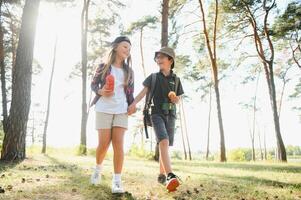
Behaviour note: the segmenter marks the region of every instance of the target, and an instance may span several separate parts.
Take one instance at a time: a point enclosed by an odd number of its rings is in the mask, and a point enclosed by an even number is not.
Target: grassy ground
[[[82,157],[67,152],[63,153],[50,153],[47,155],[34,154],[28,155],[28,159],[18,164],[0,163],[0,186],[6,193],[0,193],[0,199],[10,200],[11,199],[24,199],[28,200],[37,199],[41,200],[45,199],[49,200],[54,199],[65,200],[88,199],[161,199],[166,200],[171,199],[228,200],[282,199],[301,200],[301,163],[286,164],[268,163],[225,163],[194,161],[191,162],[178,160],[173,162],[174,170],[181,178],[183,182],[178,191],[171,193],[167,193],[164,187],[158,184],[156,180],[158,168],[158,164],[152,161],[127,157],[125,164],[123,177],[124,187],[128,192],[121,196],[112,196],[110,187],[112,174],[112,160],[110,156],[105,160],[103,180],[102,184],[98,186],[93,186],[89,184],[91,168],[94,164],[94,159],[92,156]]]

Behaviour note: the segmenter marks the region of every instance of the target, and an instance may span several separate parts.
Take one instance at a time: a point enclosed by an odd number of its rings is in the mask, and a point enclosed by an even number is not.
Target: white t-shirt
[[[114,95],[109,97],[107,97],[101,96],[97,102],[96,101],[95,110],[97,112],[101,112],[111,114],[120,114],[127,113],[128,104],[127,103],[126,95],[124,89],[124,81],[125,77],[124,72],[122,68],[114,67],[116,66],[111,65],[112,69],[111,70],[111,75],[113,75],[115,79],[114,90]]]

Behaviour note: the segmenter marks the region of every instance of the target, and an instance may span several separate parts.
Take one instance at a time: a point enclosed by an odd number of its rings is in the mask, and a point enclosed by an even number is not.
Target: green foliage
[[[273,29],[272,34],[276,37],[280,38],[282,37],[289,36],[292,32],[297,30],[301,30],[301,3],[296,1],[294,2],[289,3],[284,13],[278,17],[277,17],[273,26]]]
[[[250,161],[252,158],[252,151],[251,149],[243,148],[237,148],[239,149],[235,149],[231,151],[230,151],[228,156],[230,161]]]
[[[77,155],[86,155],[87,154],[87,150],[86,146],[82,145],[79,145],[77,148],[76,156]]]
[[[132,145],[129,151],[129,155],[135,157],[141,158],[145,158],[151,160],[153,158],[153,154],[150,152],[144,149],[146,148],[142,147],[138,147],[140,146],[133,144],[135,145]]]
[[[171,159],[172,159],[175,160],[173,159],[182,160],[183,156],[183,153],[180,151],[173,151],[171,155]]]
[[[222,5],[225,11],[228,12],[238,14],[245,14],[245,11],[244,13],[246,6],[252,8],[259,5],[257,4],[262,4],[262,0],[228,0],[224,0],[223,2],[222,0]]]
[[[301,156],[301,146],[296,146],[288,145],[286,148],[287,155],[292,156]]]
[[[137,31],[140,31],[147,27],[153,29],[157,27],[155,26],[158,22],[158,18],[155,16],[151,16],[147,15],[149,16],[145,16],[141,19],[137,21],[132,23],[128,29],[123,33],[126,35],[130,35]]]

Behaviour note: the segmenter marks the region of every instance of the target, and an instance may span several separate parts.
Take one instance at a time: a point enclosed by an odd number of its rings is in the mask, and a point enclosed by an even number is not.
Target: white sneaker
[[[115,193],[124,193],[124,192],[121,181],[112,181],[112,191],[113,195]]]
[[[93,173],[92,173],[90,181],[91,181],[91,184],[96,185],[100,184],[101,178],[101,170],[97,168],[95,168]]]

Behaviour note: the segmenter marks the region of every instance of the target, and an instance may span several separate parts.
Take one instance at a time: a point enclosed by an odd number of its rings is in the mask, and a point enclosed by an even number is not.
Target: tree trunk
[[[266,130],[264,127],[264,159],[267,160],[267,153],[266,140]]]
[[[57,38],[55,39],[54,52],[53,57],[52,68],[50,78],[48,93],[48,98],[46,114],[45,125],[44,124],[43,140],[42,153],[46,154],[46,149],[47,135],[47,131],[49,118],[50,110],[51,99],[52,85],[54,72],[56,60],[56,56],[57,42]]]
[[[164,46],[168,46],[168,23],[169,7],[169,0],[163,0],[162,9],[162,22],[161,39],[161,44],[162,48]]]
[[[183,102],[182,98],[180,104],[183,116],[184,127],[187,144],[189,157],[189,160],[192,160],[191,150],[189,141],[187,129],[186,120],[185,112],[183,104]]]
[[[274,80],[273,69],[273,63],[269,63],[270,72],[271,88],[270,94],[272,110],[273,112],[273,116],[275,128],[277,142],[278,152],[278,156],[279,160],[284,161],[282,162],[287,162],[287,158],[286,151],[281,134],[279,117],[278,115],[276,97],[276,92]]]
[[[28,116],[30,107],[31,99],[32,66],[33,58],[34,43],[35,39],[36,25],[39,6],[41,0],[26,0],[25,5],[23,11],[22,21],[16,57],[16,64],[15,68],[13,72],[12,87],[12,100],[10,109],[10,113],[8,119],[8,124],[7,131],[5,135],[2,149],[1,158],[3,160],[7,160],[11,161],[16,160],[23,160],[26,156],[25,142],[26,136]]]
[[[206,156],[206,160],[210,159],[209,158],[209,156],[210,150],[209,152],[210,136],[211,122],[211,118],[212,102],[212,86],[210,83],[209,94],[209,107],[208,118],[207,137],[207,141]]]
[[[7,105],[7,100],[6,81],[6,74],[4,58],[4,36],[3,29],[2,10],[2,6],[3,2],[1,0],[0,5],[0,60],[1,84],[2,102],[2,112],[3,118],[2,122],[4,133],[8,132],[7,131],[8,112]]]
[[[263,149],[262,151],[261,139],[260,132],[258,129],[258,134],[259,146],[260,150],[261,160],[264,160]]]
[[[259,70],[257,77],[255,89],[253,104],[253,113],[252,130],[251,136],[252,148],[252,160],[254,161],[256,160],[255,147],[255,134],[256,122],[256,118],[257,104],[256,106],[257,101],[257,97],[258,85],[260,76],[260,72]]]
[[[141,28],[140,33],[140,48],[141,60],[141,64],[143,69],[144,77],[146,77],[146,73],[144,61],[143,46],[143,28]]]
[[[33,111],[32,126],[31,135],[32,145],[34,145],[35,141],[35,115]]]
[[[180,118],[181,126],[180,125],[181,131],[182,140],[184,155],[184,159],[187,160],[187,154],[185,141],[184,134],[184,129],[182,123],[183,125],[182,113],[181,115],[181,110],[180,108],[180,113],[179,114]]]
[[[217,83],[215,83],[215,89],[217,105],[218,115],[219,126],[220,134],[220,160],[221,162],[225,162],[227,161],[226,156],[225,141],[224,136],[224,132],[222,116],[221,106],[220,99],[219,88]],[[218,81],[217,79],[216,81]]]
[[[204,8],[203,9],[203,4],[202,0],[199,0],[201,10],[203,26],[203,31],[205,36],[206,44],[210,59],[211,63],[212,73],[214,84],[214,88],[216,96],[217,110],[219,126],[220,136],[220,161],[222,162],[226,162],[226,152],[225,147],[224,130],[223,126],[222,113],[220,99],[219,85],[218,74],[217,58],[216,49],[216,34],[217,30],[218,10],[218,0],[215,1],[215,18],[214,22],[213,41],[213,48],[211,45],[207,28],[206,24]]]
[[[255,155],[255,149],[254,138],[254,134],[253,136],[254,132],[253,129],[251,132],[250,130],[250,134],[252,149],[252,159],[255,163],[256,158]]]
[[[86,155],[87,151],[86,144],[86,137],[87,117],[88,119],[87,111],[88,105],[87,107],[87,102],[86,98],[87,94],[86,90],[87,86],[87,42],[88,22],[88,17],[90,0],[84,0],[84,3],[81,16],[81,46],[82,66],[82,107],[81,111],[82,111],[81,124],[81,128],[80,149],[80,154],[85,155]]]
[[[155,147],[155,152],[154,159],[155,161],[159,161],[159,157],[160,153],[159,151],[159,147],[158,142]]]

